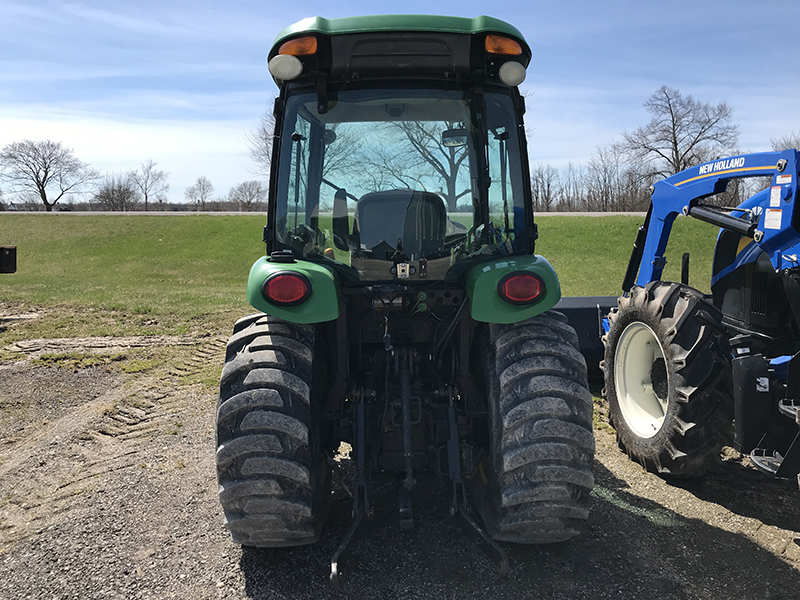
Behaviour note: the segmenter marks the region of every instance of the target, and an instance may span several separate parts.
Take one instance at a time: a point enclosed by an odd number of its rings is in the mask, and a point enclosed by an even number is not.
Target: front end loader
[[[669,476],[700,476],[718,459],[721,445],[728,444],[749,455],[753,465],[767,475],[794,480],[800,470],[800,253],[800,213],[797,208],[798,151],[788,150],[728,157],[693,167],[654,184],[650,209],[636,240],[617,308],[610,312],[603,369],[610,416],[621,447],[648,469]],[[688,256],[684,255],[681,282],[661,281],[673,219],[682,214],[719,227],[713,262],[710,295],[688,286]],[[767,178],[770,185],[734,208],[720,208],[708,198],[725,191],[731,180],[755,177]]]

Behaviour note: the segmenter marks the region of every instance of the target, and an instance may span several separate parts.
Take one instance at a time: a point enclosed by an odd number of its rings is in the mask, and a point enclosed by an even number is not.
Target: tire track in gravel
[[[113,352],[120,352],[132,348],[162,346],[185,346],[197,343],[196,337],[188,336],[156,335],[150,336],[139,335],[141,336],[109,336],[74,338],[48,338],[21,340],[5,347],[5,351],[23,353],[31,357],[35,357],[45,353],[79,352],[107,354]]]
[[[213,361],[222,365],[225,346],[224,338],[211,338],[201,343],[188,359],[173,366],[165,378],[118,374],[113,385],[97,398],[75,407],[51,421],[41,420],[30,425],[0,445],[0,547],[25,538],[57,522],[60,516],[79,505],[81,495],[98,487],[108,474],[128,469],[158,466],[170,460],[166,453],[148,457],[155,439],[164,438],[165,445],[180,434],[182,414],[191,409],[191,387],[183,384],[186,378],[199,374]],[[24,344],[34,352],[50,351],[55,347],[84,352],[89,348],[80,344]],[[92,347],[118,348],[118,341]]]
[[[209,339],[199,346],[190,358],[183,363],[176,365],[171,369],[170,373],[173,377],[184,378],[199,374],[210,364],[222,366],[224,362],[225,351],[227,343],[227,336],[218,336]]]
[[[125,396],[124,383],[120,383],[98,398],[71,410],[65,415],[51,422],[43,420],[27,427],[14,438],[5,441],[3,452],[4,461],[0,465],[0,480],[4,479],[34,457],[41,455],[44,448],[52,444],[54,440],[71,438],[85,430],[91,422],[101,415],[105,407],[112,405]]]
[[[618,450],[613,434],[597,430],[596,485],[586,532],[566,545],[507,546],[513,572],[499,579],[490,563],[447,514],[447,485],[441,480],[415,495],[419,525],[410,531],[398,528],[396,492],[392,483],[369,488],[375,510],[344,564],[342,589],[333,591],[327,579],[328,562],[352,523],[352,500],[339,490],[319,544],[268,550],[245,550],[231,543],[224,528],[214,473],[214,392],[186,382],[206,377],[208,364],[222,365],[224,343],[207,337],[163,377],[38,367],[28,362],[13,385],[0,365],[0,395],[15,411],[20,401],[33,408],[23,423],[0,430],[0,508],[0,598],[195,598],[199,599],[284,598],[315,600],[322,598],[444,598],[513,600],[532,597],[555,600],[625,598],[703,600],[740,597],[800,600],[800,549],[794,541],[800,526],[800,505],[795,487],[759,476],[735,457],[700,481],[667,481],[644,471]],[[64,403],[39,404],[29,388],[58,376],[64,380],[46,393],[64,397]],[[16,447],[25,447],[25,457],[17,457]],[[55,429],[62,437],[48,437]]]

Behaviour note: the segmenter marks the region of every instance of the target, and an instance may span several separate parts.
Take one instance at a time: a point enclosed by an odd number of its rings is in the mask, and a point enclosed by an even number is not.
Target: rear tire
[[[225,515],[225,523],[235,543],[257,547],[297,546],[317,541],[330,499],[330,470],[321,448],[320,427],[314,399],[315,373],[315,332],[313,327],[294,324],[263,315],[251,315],[238,322],[228,343],[225,364],[221,376],[217,418],[217,446],[216,459],[220,501]]]
[[[476,475],[476,503],[489,535],[496,540],[524,543],[546,543],[563,541],[578,534],[582,523],[588,516],[589,493],[594,485],[591,468],[595,447],[592,426],[593,401],[588,388],[586,362],[577,348],[578,337],[560,313],[550,311],[515,325],[489,325],[489,343],[483,360],[490,414],[490,455]]]
[[[610,330],[603,340],[606,347],[603,368],[611,424],[616,429],[619,446],[648,470],[666,475],[685,476],[701,476],[718,458],[721,447],[728,437],[733,415],[732,388],[728,337],[721,325],[721,313],[698,291],[681,284],[657,281],[643,287],[635,286],[628,297],[620,297],[618,307],[609,314]]]

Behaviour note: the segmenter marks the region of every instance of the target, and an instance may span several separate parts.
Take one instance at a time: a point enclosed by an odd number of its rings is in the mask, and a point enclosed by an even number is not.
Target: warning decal
[[[764,224],[764,229],[770,229],[777,230],[781,229],[782,210],[778,209],[766,209],[765,213]]]
[[[770,207],[779,207],[780,205],[782,185],[771,186],[770,195]]]

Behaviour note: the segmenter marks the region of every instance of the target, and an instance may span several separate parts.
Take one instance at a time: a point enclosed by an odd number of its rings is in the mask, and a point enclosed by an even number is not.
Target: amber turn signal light
[[[292,39],[285,42],[280,46],[278,53],[282,55],[307,56],[316,54],[317,50],[317,39],[313,36],[305,36]]]
[[[518,56],[522,54],[522,48],[519,42],[508,37],[490,34],[486,36],[485,45],[485,49],[488,53],[505,55]]]

